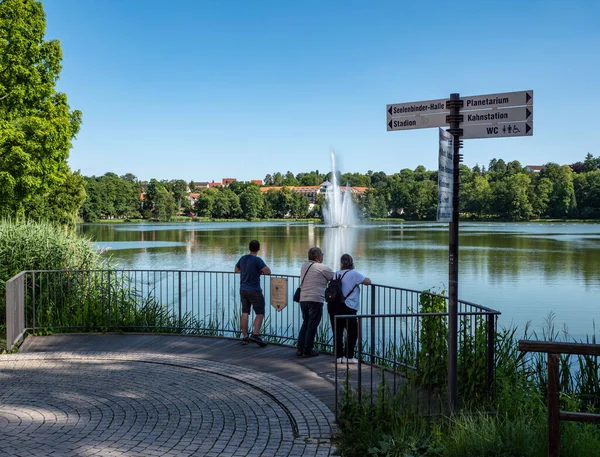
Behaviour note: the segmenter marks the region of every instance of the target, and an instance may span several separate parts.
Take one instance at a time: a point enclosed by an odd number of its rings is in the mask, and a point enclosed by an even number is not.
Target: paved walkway
[[[57,335],[27,338],[18,354],[0,356],[0,455],[111,456],[329,456],[332,452],[331,439],[334,419],[331,409],[335,395],[333,386],[334,366],[331,355],[307,359],[296,358],[294,349],[273,345],[261,348],[255,345],[243,346],[235,340],[200,337],[145,335],[93,335]]]

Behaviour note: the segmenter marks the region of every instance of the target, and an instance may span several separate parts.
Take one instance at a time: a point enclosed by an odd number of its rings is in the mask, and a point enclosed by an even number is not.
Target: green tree
[[[199,216],[206,217],[213,217],[214,205],[215,205],[216,195],[219,191],[214,188],[208,188],[200,191],[195,203],[194,208]]]
[[[550,196],[548,205],[550,217],[558,217],[562,218],[571,216],[576,210],[576,202],[573,183],[573,170],[567,165],[560,166],[554,163],[548,163],[540,173],[540,178],[548,178],[552,184],[552,192]]]
[[[474,214],[480,217],[489,212],[492,193],[489,182],[486,177],[474,173],[472,180],[464,185],[460,194],[461,210],[470,213]]]
[[[288,171],[285,175],[282,185],[287,186],[297,186],[300,184],[299,182],[291,171]]]
[[[547,178],[542,177],[530,186],[530,192],[529,199],[531,203],[533,217],[538,218],[542,217],[547,212],[548,204],[552,190],[552,182]]]
[[[279,172],[277,172],[273,174],[272,179],[272,185],[275,186],[283,186],[284,184],[284,176]]]
[[[310,202],[307,196],[297,193],[293,192],[292,195],[291,207],[290,211],[293,216],[297,218],[303,218],[307,216],[309,211]]]
[[[177,211],[178,213],[183,205],[183,201],[187,198],[188,192],[188,184],[184,180],[180,179],[178,180],[174,180],[168,181],[165,185],[166,189],[171,192],[176,203]]]
[[[251,184],[246,187],[239,196],[242,215],[249,220],[259,217],[263,208],[263,198],[259,186],[255,184]]]
[[[0,216],[17,216],[45,217],[59,221],[74,220],[84,189],[84,182],[78,174],[71,173],[67,163],[72,140],[78,132],[81,124],[81,112],[77,110],[71,111],[64,93],[57,92],[55,87],[61,70],[62,51],[58,40],[44,41],[46,22],[42,3],[36,0],[2,0],[0,7]],[[67,205],[62,207],[37,209],[33,199],[38,203],[46,199],[46,204]],[[73,213],[66,217],[65,212]]]
[[[583,163],[583,171],[586,172],[591,172],[599,169],[600,167],[600,157],[595,159],[591,153],[587,153],[586,157]]]
[[[363,196],[359,201],[359,205],[363,216],[370,218],[381,218],[387,216],[387,212],[386,203],[384,197],[372,189],[368,189]]]
[[[159,186],[157,194],[155,204],[154,213],[154,217],[160,221],[170,221],[176,212],[176,203],[172,194],[163,186]]]
[[[409,184],[409,196],[408,203],[405,208],[405,212],[409,218],[420,220],[429,219],[433,219],[435,216],[437,208],[437,184],[430,180],[424,180],[422,181],[416,181]]]
[[[600,218],[600,170],[596,170],[574,175],[574,190],[578,207],[579,217],[588,218]]]

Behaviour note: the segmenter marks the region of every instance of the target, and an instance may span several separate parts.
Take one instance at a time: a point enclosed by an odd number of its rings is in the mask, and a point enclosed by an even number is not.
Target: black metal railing
[[[240,304],[239,299],[239,274],[227,272],[170,270],[55,270],[22,272],[7,282],[7,348],[10,352],[26,332],[105,331],[137,331],[239,337]],[[440,294],[375,284],[361,287],[360,333],[357,357],[360,361],[354,382],[360,396],[372,397],[378,383],[390,381],[394,390],[397,383],[407,389],[409,381],[420,390],[430,412],[438,410],[435,402],[444,403],[447,375],[447,312],[448,298]],[[495,332],[498,312],[467,301],[459,301],[459,382],[467,399],[493,391]],[[302,322],[300,309],[292,301],[293,293],[300,281],[299,276],[285,275],[262,276],[262,284],[267,305],[262,333],[267,341],[294,345]],[[329,320],[324,318],[317,332],[316,348],[333,352],[333,337]],[[276,300],[271,294],[271,278],[284,279],[284,295],[277,295],[278,307],[268,305]],[[368,364],[368,376],[362,380],[364,364]],[[345,375],[352,375],[354,368],[347,367]],[[378,374],[381,367],[386,374],[383,378]]]

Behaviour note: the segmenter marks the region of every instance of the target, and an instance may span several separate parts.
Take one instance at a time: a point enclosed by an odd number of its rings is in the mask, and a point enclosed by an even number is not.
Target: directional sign
[[[438,99],[436,100],[431,100],[387,105],[386,110],[388,119],[392,117],[417,115],[418,114],[433,114],[443,112],[450,113],[446,107],[447,99]]]
[[[493,125],[472,125],[463,127],[463,132],[462,139],[492,138],[522,136],[533,136],[533,122],[515,122],[513,123],[509,123]]]
[[[461,97],[464,103],[461,111],[465,111],[477,109],[507,107],[513,106],[532,105],[533,103],[533,90],[528,91],[511,92],[483,95]]]
[[[533,107],[522,106],[524,107],[517,107],[500,109],[469,111],[461,111],[463,118],[462,125],[479,124],[505,122],[532,121],[533,111]]]
[[[449,125],[446,121],[446,112],[441,114],[423,115],[407,117],[388,119],[387,129],[388,131],[401,130],[418,129],[422,128],[443,127]]]

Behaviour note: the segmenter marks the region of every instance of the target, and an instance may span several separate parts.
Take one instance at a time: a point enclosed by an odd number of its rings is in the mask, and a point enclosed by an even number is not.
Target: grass
[[[340,410],[338,449],[342,456],[428,456],[451,457],[473,456],[492,457],[543,457],[547,456],[546,383],[547,378],[545,356],[521,353],[517,348],[517,328],[501,329],[497,334],[496,355],[497,372],[496,395],[491,401],[482,399],[463,402],[466,406],[453,416],[426,417],[418,413],[404,397],[406,392],[391,396],[383,378],[376,395],[359,403],[355,392],[347,386]],[[569,411],[582,411],[600,413],[600,369],[598,357],[575,356],[570,359],[563,355],[561,362],[561,409]],[[561,456],[566,457],[600,457],[600,427],[592,424],[561,422]],[[550,315],[539,336],[527,326],[522,334],[524,339],[570,340],[569,336],[556,331],[553,322],[554,317]],[[592,343],[596,341],[595,333],[586,340]]]

